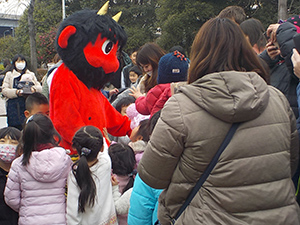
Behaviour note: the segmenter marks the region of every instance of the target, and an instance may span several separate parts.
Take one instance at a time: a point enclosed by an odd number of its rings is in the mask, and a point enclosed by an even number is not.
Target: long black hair
[[[122,191],[123,194],[126,190],[127,190],[133,186],[134,180],[134,176],[136,175],[136,171],[134,170],[136,162],[135,157],[134,151],[133,150],[130,146],[117,143],[115,144],[110,145],[108,152],[112,162],[112,165],[113,173],[117,175],[125,176],[129,176],[129,180],[127,184]]]
[[[81,191],[79,196],[78,203],[78,212],[85,212],[85,206],[88,205],[91,207],[93,207],[95,201],[96,191],[96,185],[93,178],[89,167],[88,162],[94,161],[96,159],[99,152],[103,146],[103,137],[101,131],[97,128],[93,126],[86,126],[79,129],[75,134],[72,140],[72,147],[75,148],[80,156],[80,158],[73,166],[72,171],[74,175],[78,185]]]
[[[32,151],[34,151],[38,150],[39,145],[42,144],[51,144],[54,146],[58,146],[59,142],[60,142],[61,138],[57,131],[55,129],[52,122],[48,116],[41,114],[35,114],[31,116],[26,120],[26,123],[22,133],[21,142],[21,147],[23,151],[22,165],[26,166],[29,162],[29,160],[31,156]]]

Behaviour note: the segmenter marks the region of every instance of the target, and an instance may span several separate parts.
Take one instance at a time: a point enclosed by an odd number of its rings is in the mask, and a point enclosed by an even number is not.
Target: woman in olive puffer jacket
[[[201,28],[195,38],[191,52],[191,62],[188,80],[189,85],[183,86],[179,89],[179,93],[172,96],[165,105],[139,165],[138,170],[141,179],[151,187],[164,189],[159,199],[158,218],[163,225],[169,224],[210,162],[233,123],[237,122],[241,123],[229,144],[220,157],[218,162],[203,185],[175,224],[227,224],[263,224],[268,225],[272,224],[293,225],[300,224],[300,211],[295,199],[295,192],[291,177],[297,167],[299,148],[295,117],[284,95],[276,89],[267,85],[268,77],[257,57],[244,37],[239,27],[229,19],[214,18],[205,23]]]

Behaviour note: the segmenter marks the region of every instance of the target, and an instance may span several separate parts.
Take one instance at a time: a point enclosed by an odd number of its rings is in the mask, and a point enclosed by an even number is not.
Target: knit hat
[[[282,22],[289,22],[293,24],[296,28],[297,29],[297,33],[300,33],[300,16],[298,15],[294,15],[296,16],[293,16]]]
[[[174,52],[166,54],[159,60],[158,71],[157,83],[160,84],[176,82],[182,81],[186,81],[187,79],[187,73],[189,65],[187,60],[185,56],[178,51],[174,51]]]

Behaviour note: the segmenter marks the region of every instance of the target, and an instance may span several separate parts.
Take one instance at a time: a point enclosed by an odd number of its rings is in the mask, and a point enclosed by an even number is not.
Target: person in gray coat
[[[291,179],[297,167],[299,150],[298,134],[294,114],[285,96],[277,89],[267,84],[268,75],[238,26],[229,19],[213,18],[203,25],[196,36],[191,49],[191,61],[188,78],[188,84],[179,88],[178,92],[171,97],[162,109],[161,116],[151,136],[138,168],[139,177],[151,187],[165,189],[159,197],[158,218],[162,225],[166,225],[170,223],[203,173],[217,151],[233,123],[240,123],[239,127],[209,176],[191,202],[175,223],[179,225],[196,224],[221,224],[300,225],[300,210],[295,198],[295,189]]]

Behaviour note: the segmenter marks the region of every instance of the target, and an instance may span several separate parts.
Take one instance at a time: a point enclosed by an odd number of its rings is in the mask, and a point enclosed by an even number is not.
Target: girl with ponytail
[[[66,219],[65,188],[68,175],[71,169],[72,162],[70,158],[66,153],[65,149],[57,146],[60,139],[59,135],[56,131],[49,117],[42,114],[35,114],[27,119],[20,141],[20,147],[23,154],[12,162],[11,168],[9,172],[4,194],[6,203],[19,214],[19,219],[18,224],[62,224],[66,224]]]
[[[106,151],[104,151],[102,132],[97,128],[93,126],[84,126],[76,132],[72,140],[72,147],[77,150],[80,159],[73,165],[72,170],[69,174],[68,181],[67,210],[67,225],[80,224],[92,225],[105,224],[118,224],[116,215],[114,202],[112,193],[111,174],[111,161]]]

